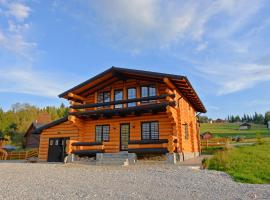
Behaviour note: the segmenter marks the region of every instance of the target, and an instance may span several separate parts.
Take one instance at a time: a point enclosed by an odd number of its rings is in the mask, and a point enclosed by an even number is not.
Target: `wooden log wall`
[[[89,120],[85,122],[85,131],[84,137],[79,141],[86,142],[95,142],[95,125],[110,125],[110,140],[107,142],[103,142],[104,146],[105,152],[118,152],[120,147],[120,124],[129,123],[130,125],[130,140],[141,140],[141,122],[154,121],[159,121],[159,139],[168,139],[168,136],[172,134],[172,127],[170,122],[166,113],[160,113],[154,115],[150,114],[139,116],[115,117],[109,119]],[[148,148],[163,147],[163,144],[153,144],[149,145],[141,144],[136,144],[135,146],[130,144],[128,148],[138,148],[139,145],[141,149],[142,148]]]
[[[72,140],[79,140],[80,138],[79,134],[79,130],[77,126],[75,126],[73,122],[69,121],[65,122],[50,128],[43,131],[40,138],[39,155],[39,160],[42,161],[47,161],[48,157],[49,138],[63,138],[68,137]]]
[[[194,109],[188,101],[176,90],[171,89],[167,89],[166,92],[170,94],[174,93],[175,95],[174,101],[176,102],[176,108],[170,107],[167,108],[167,112],[172,124],[173,128],[173,136],[177,136],[177,141],[174,145],[174,151],[179,152],[199,152],[200,150],[200,146],[199,135],[197,125],[196,113]],[[188,139],[185,138],[185,123],[188,127]]]

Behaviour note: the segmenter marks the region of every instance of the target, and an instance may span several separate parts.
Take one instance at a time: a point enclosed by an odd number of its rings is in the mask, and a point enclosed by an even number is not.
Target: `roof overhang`
[[[183,95],[193,106],[197,112],[205,113],[206,110],[202,102],[189,81],[187,77],[178,75],[162,73],[147,71],[141,70],[129,69],[116,67],[112,67],[107,70],[80,84],[70,89],[59,95],[60,98],[64,98],[70,100],[76,99],[75,96],[78,96],[83,98],[92,93],[109,85],[118,80],[125,80],[131,78],[154,81],[164,83],[164,78],[168,78],[177,88]]]

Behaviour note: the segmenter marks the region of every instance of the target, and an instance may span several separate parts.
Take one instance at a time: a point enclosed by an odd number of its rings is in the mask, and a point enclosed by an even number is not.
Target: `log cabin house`
[[[39,151],[39,161],[63,161],[65,155],[70,154],[81,156],[95,156],[99,154],[126,152],[133,154],[165,154],[169,155],[170,159],[175,159],[175,154],[182,159],[185,159],[199,155],[200,149],[200,139],[199,130],[196,117],[197,112],[205,113],[206,109],[188,80],[185,76],[121,68],[113,67],[107,70],[59,95],[60,98],[64,98],[70,101],[70,106],[69,115],[46,125],[36,130],[41,133]]]

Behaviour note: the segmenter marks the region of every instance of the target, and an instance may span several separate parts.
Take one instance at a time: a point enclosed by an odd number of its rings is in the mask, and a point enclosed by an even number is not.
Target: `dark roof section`
[[[84,86],[89,83],[101,77],[110,72],[114,72],[112,71],[119,72],[127,72],[139,74],[152,76],[167,77],[173,78],[176,79],[182,79],[186,77],[182,76],[170,74],[161,73],[148,71],[140,70],[131,69],[115,67],[114,66],[91,78],[76,86],[70,89],[59,95],[57,95],[61,98],[68,94],[70,92]]]
[[[64,116],[66,117],[61,118],[50,123],[44,125],[35,130],[34,133],[39,134],[44,130],[52,127],[64,122],[68,121],[68,116]]]
[[[156,72],[140,70],[123,68],[113,66],[107,70],[76,86],[70,89],[59,95],[60,98],[65,98],[65,97],[68,93],[78,89],[98,79],[108,73],[120,73],[143,76],[145,77],[150,76],[155,78],[156,79],[162,79],[166,77],[167,77],[172,80],[183,94],[191,103],[198,112],[206,112],[206,110],[202,102],[198,96],[194,89],[190,83],[187,77],[185,76],[170,74]],[[180,81],[185,81],[187,85],[185,86],[182,85],[182,87],[188,87],[186,88],[182,88],[181,90],[180,85],[181,85]],[[195,102],[191,101],[195,99]]]

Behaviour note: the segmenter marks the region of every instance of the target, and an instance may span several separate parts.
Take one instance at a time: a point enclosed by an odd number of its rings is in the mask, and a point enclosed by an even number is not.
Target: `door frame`
[[[59,139],[57,140],[62,139],[62,140],[64,139],[65,141],[64,146],[61,147],[63,148],[62,153],[63,161],[59,161],[60,162],[63,162],[65,157],[66,151],[65,151],[67,146],[66,141],[71,139],[69,138],[71,137],[50,137],[52,138],[48,138],[48,151],[47,162],[58,162],[58,161],[49,161],[49,157],[50,153],[49,155],[50,151],[49,153],[50,149],[50,140],[54,140]]]
[[[124,150],[120,147],[122,146],[121,133],[122,133],[121,129],[122,125],[128,125],[129,129],[128,127],[128,144],[130,140],[130,123],[120,123],[120,131],[119,129],[120,135],[119,150],[122,151],[126,151],[128,150]]]

